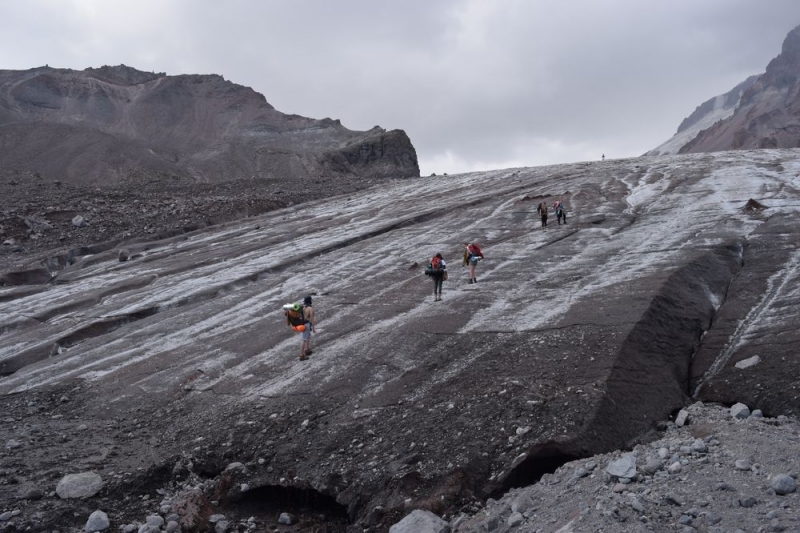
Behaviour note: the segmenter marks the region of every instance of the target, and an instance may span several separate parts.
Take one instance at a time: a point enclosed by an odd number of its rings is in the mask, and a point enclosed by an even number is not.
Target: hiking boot
[[[473,279],[469,279],[468,284],[473,284]]]
[[[311,349],[307,349],[309,350],[306,350],[305,355],[307,357],[313,354],[313,351]]]
[[[302,361],[304,361],[308,359],[309,358],[305,355],[301,355],[303,356],[299,356],[299,360]]]
[[[473,283],[477,283],[477,278],[473,278]]]

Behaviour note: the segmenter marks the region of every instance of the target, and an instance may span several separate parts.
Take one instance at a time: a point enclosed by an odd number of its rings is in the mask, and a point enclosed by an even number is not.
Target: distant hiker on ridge
[[[558,199],[553,205],[553,207],[557,216],[558,225],[561,225],[562,219],[565,225],[567,223],[566,219],[566,215],[562,199]]]
[[[541,218],[541,227],[546,231],[547,224],[548,212],[548,208],[547,203],[544,201],[539,203],[537,207],[537,211]]]
[[[477,279],[475,276],[475,271],[478,261],[485,258],[477,243],[464,243],[463,245],[464,252],[463,257],[463,265],[469,267],[469,284],[477,283]]]
[[[605,156],[606,155],[602,154],[602,158],[601,158],[603,162],[605,160]]]
[[[446,263],[441,253],[437,253],[432,259],[425,273],[433,278],[434,284],[434,301],[442,301],[442,296],[441,298],[443,281],[447,279]]]

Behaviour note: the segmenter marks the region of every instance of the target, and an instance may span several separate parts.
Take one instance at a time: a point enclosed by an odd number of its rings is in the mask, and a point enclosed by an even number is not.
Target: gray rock
[[[737,403],[730,408],[730,412],[731,416],[737,419],[747,419],[750,415],[750,410],[746,405],[741,403]]]
[[[84,217],[80,215],[76,215],[72,220],[72,225],[79,228],[85,226],[86,222],[85,218]]]
[[[20,448],[22,445],[17,440],[13,439],[9,439],[6,443],[6,446],[5,446],[7,450],[11,450]]]
[[[34,500],[38,500],[43,499],[44,495],[43,491],[39,489],[34,487],[35,488],[29,488],[22,492],[19,499]]]
[[[740,498],[738,501],[740,506],[746,508],[750,508],[754,506],[757,502],[757,500],[751,496],[747,496],[747,497]]]
[[[507,525],[510,527],[516,527],[524,521],[524,518],[522,514],[517,512],[511,514],[507,520]]]
[[[721,522],[723,518],[722,517],[719,513],[713,512],[707,513],[705,518],[708,525],[715,525]]]
[[[148,525],[155,526],[159,528],[163,527],[165,523],[164,518],[159,515],[149,515],[146,517],[145,524]]]
[[[779,474],[772,477],[770,481],[772,487],[778,495],[783,495],[794,492],[796,488],[795,480],[790,476],[786,474]]]
[[[692,443],[691,448],[694,452],[701,453],[707,453],[708,449],[708,447],[705,442],[701,439],[697,439]]]
[[[10,511],[5,511],[7,512],[0,513],[0,522],[5,522],[11,519],[12,517],[12,512]]]
[[[450,527],[448,523],[433,513],[428,511],[417,509],[412,512],[397,523],[390,527],[389,533],[450,533]]]
[[[220,520],[215,524],[215,528],[214,529],[215,533],[227,533],[230,527],[230,523],[226,520]]]
[[[611,475],[620,478],[633,478],[636,474],[636,457],[632,454],[628,453],[623,455],[619,459],[612,461],[606,468],[606,472]]]
[[[175,521],[168,521],[165,528],[166,533],[174,533],[178,531],[180,527],[179,522]]]
[[[511,504],[511,511],[514,512],[524,513],[528,511],[532,508],[533,504],[530,498],[530,496],[525,493],[522,493],[517,496]]]
[[[760,357],[756,355],[756,356],[751,357],[737,362],[734,366],[739,369],[745,369],[757,365],[761,361]]]
[[[88,533],[104,531],[110,527],[110,521],[106,513],[100,510],[96,510],[90,515],[84,528],[84,530]]]
[[[686,423],[689,417],[689,414],[687,410],[681,409],[678,414],[675,421],[676,426],[681,427],[683,427]]]
[[[95,495],[103,488],[103,482],[101,477],[96,473],[91,471],[77,474],[70,474],[61,479],[57,485],[56,492],[60,498],[64,499],[77,498],[87,498]]]
[[[735,469],[743,471],[747,471],[751,470],[752,467],[750,462],[746,459],[739,459],[735,461]]]
[[[128,260],[130,258],[130,254],[129,250],[125,249],[120,249],[119,251],[118,258],[120,262],[124,262]]]
[[[756,419],[760,419],[764,418],[764,416],[762,410],[758,409],[754,410],[753,410],[751,414],[751,417]]]
[[[287,525],[291,525],[293,522],[292,518],[290,514],[285,512],[280,514],[278,521],[280,524]]]
[[[682,470],[682,466],[680,462],[676,461],[669,466],[667,470],[669,474],[675,475],[676,474],[680,473]]]
[[[642,468],[642,471],[648,474],[653,475],[658,471],[663,468],[663,463],[659,459],[651,457],[646,460],[645,464]]]

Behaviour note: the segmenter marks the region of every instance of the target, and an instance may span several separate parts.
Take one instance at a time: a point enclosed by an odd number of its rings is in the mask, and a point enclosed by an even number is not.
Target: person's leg
[[[306,323],[306,328],[301,334],[301,347],[299,359],[303,360],[307,357],[306,353],[308,348],[310,337],[310,325]]]
[[[564,224],[567,224],[567,219],[565,211],[562,215],[563,216],[563,220]]]
[[[434,279],[434,294],[435,300],[439,300],[440,299],[442,283],[443,281],[443,277],[441,276],[436,276]]]
[[[473,280],[475,276],[475,271],[476,263],[471,260],[470,259],[469,266],[469,283],[473,283]]]

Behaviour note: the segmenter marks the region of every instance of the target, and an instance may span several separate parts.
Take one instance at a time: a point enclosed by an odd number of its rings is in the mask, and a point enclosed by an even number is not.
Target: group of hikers
[[[311,341],[311,333],[315,331],[316,324],[311,295],[307,295],[304,299],[303,304],[287,304],[284,308],[287,319],[287,323],[293,330],[301,333],[300,360],[305,360],[312,354]],[[434,301],[441,301],[443,281],[448,279],[447,265],[442,253],[436,253],[431,260],[425,272],[434,280]],[[462,266],[468,266],[468,284],[474,284],[478,281],[475,273],[478,262],[485,258],[478,244],[463,242]],[[558,225],[566,224],[566,212],[562,199],[557,199],[552,206],[557,217]],[[546,202],[540,202],[537,207],[537,212],[541,218],[541,227],[546,230],[549,207]]]
[[[567,223],[566,212],[562,201],[560,199],[555,201],[552,207],[557,217],[558,225]],[[548,211],[548,207],[546,202],[540,202],[537,207],[537,212],[541,218],[541,226],[544,231],[547,227]]]
[[[447,280],[446,262],[441,253],[437,253],[431,260],[426,270],[426,274],[432,277],[434,282],[434,301],[442,301],[442,289],[443,281]],[[463,253],[462,265],[469,267],[469,275],[468,284],[478,283],[475,274],[475,270],[478,263],[484,256],[478,243],[462,243]],[[559,225],[567,223],[566,210],[563,202],[560,198],[553,203],[552,208],[556,215]],[[540,202],[537,207],[537,212],[541,218],[541,226],[546,231],[549,207],[546,202]]]
[[[441,301],[441,297],[443,281],[448,279],[447,265],[441,253],[437,253],[431,260],[425,272],[427,275],[431,276],[434,282],[434,301]],[[466,242],[462,244],[463,251],[462,264],[468,267],[469,279],[468,283],[471,284],[477,283],[475,272],[478,261],[482,260],[484,256],[478,244]]]

